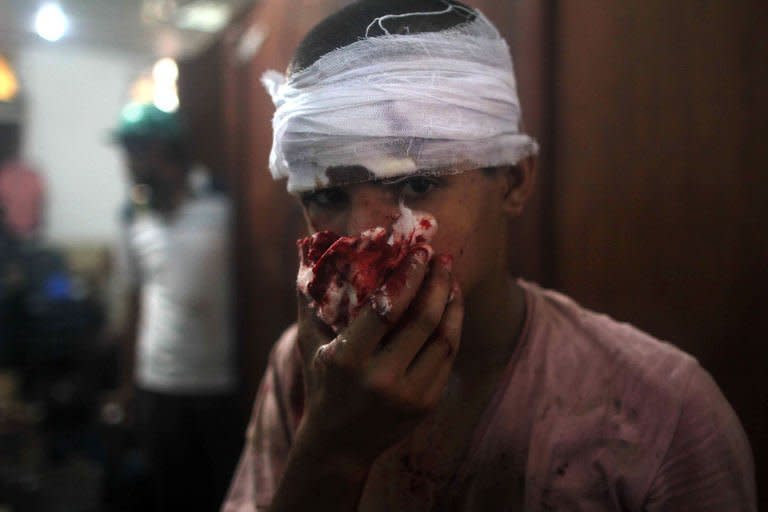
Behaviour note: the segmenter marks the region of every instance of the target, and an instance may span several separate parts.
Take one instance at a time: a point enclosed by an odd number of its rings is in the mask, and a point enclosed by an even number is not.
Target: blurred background
[[[194,155],[229,192],[235,204],[235,276],[243,410],[250,403],[272,343],[294,317],[295,240],[305,231],[298,206],[267,173],[273,106],[258,80],[267,68],[284,69],[298,41],[320,19],[350,1],[338,0],[62,0],[52,3],[23,0],[0,0],[0,161],[13,161],[14,170],[24,175],[22,215],[15,226],[24,235],[3,235],[0,247],[0,510],[140,510],[142,467],[129,430],[103,420],[99,413],[101,397],[116,385],[117,354],[106,333],[120,311],[111,298],[112,260],[118,213],[129,191],[119,152],[108,140],[122,106],[130,100],[152,101],[164,111],[178,110],[189,126]],[[511,267],[523,277],[566,292],[585,305],[631,323],[694,354],[717,381],[744,424],[755,454],[761,508],[768,507],[765,483],[768,479],[768,142],[767,5],[761,0],[608,1],[604,0],[468,0],[497,24],[512,47],[527,128],[543,145],[537,194],[515,231]]]

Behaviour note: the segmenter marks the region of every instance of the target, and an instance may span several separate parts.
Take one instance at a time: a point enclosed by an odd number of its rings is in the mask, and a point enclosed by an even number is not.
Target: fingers
[[[398,321],[413,301],[420,289],[428,269],[429,252],[420,248],[411,253],[402,265],[388,281],[383,288],[361,311],[358,317],[351,322],[343,334],[348,342],[344,346],[344,350],[338,351],[338,356],[350,363],[365,361],[377,348],[383,339]]]
[[[381,356],[385,362],[388,358],[403,374],[412,363],[415,358],[442,323],[449,299],[453,282],[451,274],[452,258],[441,256],[434,260],[430,273],[401,325],[400,329],[393,334]]]
[[[451,293],[452,297],[438,326],[433,335],[418,354],[406,372],[406,378],[413,389],[425,390],[425,400],[429,403],[435,403],[439,398],[450,375],[455,357],[458,352],[461,338],[464,310],[463,298],[459,285],[453,284]]]
[[[299,347],[303,360],[306,364],[312,361],[319,347],[326,344],[332,340],[334,336],[333,331],[317,317],[315,313],[309,305],[309,299],[305,297],[302,293],[297,292],[298,316]]]
[[[385,336],[390,336],[386,348],[376,354],[376,367],[389,374],[404,375],[410,367],[418,370],[414,374],[417,381],[424,374],[433,378],[439,366],[444,363],[445,357],[438,357],[439,353],[452,355],[460,337],[463,308],[458,288],[452,290],[453,282],[451,274],[452,258],[444,256],[436,258],[430,268],[428,263],[429,253],[423,250],[416,250],[408,256],[403,265],[387,282],[381,294],[364,307],[359,316],[350,323],[346,330],[334,337],[326,325],[316,318],[305,297],[299,295],[299,322],[302,350],[306,363],[325,365],[330,364],[351,369],[359,368],[375,354]],[[449,302],[452,295],[459,298]]]

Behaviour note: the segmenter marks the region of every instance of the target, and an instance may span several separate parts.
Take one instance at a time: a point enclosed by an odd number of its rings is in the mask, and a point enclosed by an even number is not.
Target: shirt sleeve
[[[653,481],[645,510],[649,511],[686,510],[727,512],[732,511],[756,511],[756,493],[753,458],[744,430],[734,412],[709,374],[699,366],[689,383],[676,429],[662,464]]]
[[[222,512],[260,512],[268,508],[276,491],[285,468],[295,432],[301,415],[303,392],[300,357],[295,344],[295,328],[291,328],[278,342],[272,352],[268,366],[260,384],[246,436],[245,445],[226,499],[222,507]]]

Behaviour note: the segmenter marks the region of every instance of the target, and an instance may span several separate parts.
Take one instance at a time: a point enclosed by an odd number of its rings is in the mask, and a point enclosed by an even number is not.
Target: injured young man
[[[585,309],[570,298],[509,274],[510,251],[524,251],[508,239],[508,226],[518,220],[533,188],[538,144],[524,133],[510,50],[492,23],[479,11],[448,0],[359,0],[325,19],[299,44],[287,73],[267,72],[262,79],[276,106],[270,168],[303,206],[309,236],[298,241],[297,320],[276,343],[257,396],[242,456],[223,511],[519,511],[582,510],[598,511],[756,510],[752,453],[738,419],[709,374],[690,355],[629,325]]]

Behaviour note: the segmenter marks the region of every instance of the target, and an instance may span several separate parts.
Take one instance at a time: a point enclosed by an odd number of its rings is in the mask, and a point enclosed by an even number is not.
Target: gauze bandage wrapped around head
[[[386,30],[386,16],[372,21],[365,38],[326,54],[307,68],[294,73],[287,79],[277,71],[269,71],[261,78],[276,106],[273,122],[274,136],[269,169],[275,179],[288,178],[288,192],[296,193],[357,182],[398,177],[411,174],[448,174],[479,168],[515,164],[538,151],[537,145],[532,138],[520,132],[521,114],[509,48],[496,29],[480,12],[474,19],[449,30],[414,34],[390,35]]]

